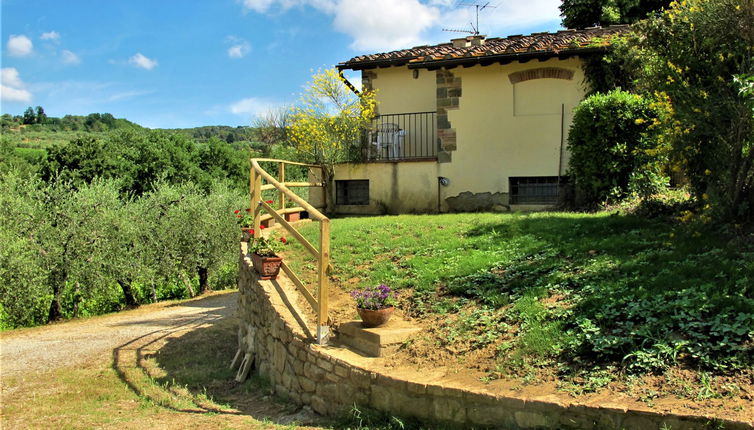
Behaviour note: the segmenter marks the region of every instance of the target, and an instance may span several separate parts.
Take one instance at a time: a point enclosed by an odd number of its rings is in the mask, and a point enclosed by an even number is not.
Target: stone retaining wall
[[[342,349],[314,344],[292,312],[298,307],[292,285],[283,278],[276,281],[260,281],[248,257],[244,256],[246,244],[242,244],[239,285],[239,348],[253,359],[253,371],[268,379],[276,394],[297,404],[309,405],[314,411],[324,415],[333,415],[356,404],[384,411],[396,416],[410,416],[431,422],[441,422],[457,427],[488,427],[508,429],[656,429],[706,429],[711,424],[724,424],[724,429],[752,429],[746,423],[712,420],[701,417],[668,415],[649,411],[636,411],[607,406],[599,407],[563,404],[561,399],[554,396],[530,399],[521,399],[467,390],[446,385],[421,383],[421,373],[403,380],[369,368],[364,359],[345,360]]]

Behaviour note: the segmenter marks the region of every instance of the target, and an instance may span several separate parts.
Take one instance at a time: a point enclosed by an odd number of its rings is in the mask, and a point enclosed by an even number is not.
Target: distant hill
[[[39,115],[39,106],[36,111],[30,108],[25,115],[13,116],[5,114],[0,117],[0,125],[3,137],[9,139],[18,147],[43,149],[55,144],[66,143],[80,134],[97,134],[120,130],[142,130],[146,128],[123,118],[116,118],[110,113],[93,113],[85,116],[77,115],[67,115],[61,118],[45,116],[43,109]],[[229,126],[204,126],[195,128],[175,129],[160,129],[168,132],[182,134],[197,142],[206,142],[213,137],[232,144],[243,142],[254,142],[255,128],[246,126],[233,127]]]
[[[181,133],[193,139],[198,142],[204,142],[214,137],[226,142],[231,143],[246,141],[251,142],[255,141],[255,128],[247,126],[239,126],[235,127],[227,126],[203,126],[201,127],[178,129],[162,129],[167,131]]]

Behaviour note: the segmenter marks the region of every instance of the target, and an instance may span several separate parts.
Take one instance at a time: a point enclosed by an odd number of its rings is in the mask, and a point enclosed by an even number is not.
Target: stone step
[[[389,322],[382,326],[374,328],[364,328],[359,320],[350,321],[340,325],[337,329],[336,334],[336,342],[343,344],[351,349],[370,357],[384,357],[395,353],[398,349],[402,345],[420,332],[420,328],[416,327],[405,321],[393,318]]]

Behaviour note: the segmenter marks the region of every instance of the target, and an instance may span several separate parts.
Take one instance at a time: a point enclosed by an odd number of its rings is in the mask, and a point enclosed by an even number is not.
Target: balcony
[[[432,159],[436,159],[438,150],[436,123],[436,111],[426,112],[391,114],[378,115],[373,121],[371,127],[364,137],[364,153],[366,161],[394,161]]]

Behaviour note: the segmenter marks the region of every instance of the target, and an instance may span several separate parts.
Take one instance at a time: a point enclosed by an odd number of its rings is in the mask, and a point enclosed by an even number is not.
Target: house
[[[477,35],[452,40],[448,43],[355,57],[337,66],[340,71],[347,69],[361,71],[363,87],[376,90],[378,115],[364,145],[364,162],[336,166],[336,211],[340,213],[361,214],[533,209],[551,206],[558,202],[568,161],[566,143],[574,109],[587,91],[583,69],[585,57],[604,54],[611,36],[627,30],[627,26],[605,27],[493,38]]]

